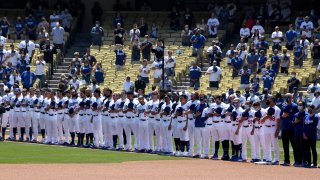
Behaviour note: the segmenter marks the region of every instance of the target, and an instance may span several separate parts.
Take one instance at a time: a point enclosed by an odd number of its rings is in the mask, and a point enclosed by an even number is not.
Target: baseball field
[[[166,156],[147,154],[91,149],[50,145],[10,142],[5,141],[0,143],[0,159],[1,179],[11,178],[16,179],[30,179],[86,179],[90,178],[99,179],[195,179],[223,178],[232,179],[264,179],[275,178],[282,179],[286,178],[295,179],[320,177],[320,169],[312,169],[264,165],[257,165],[250,163],[246,163],[230,162],[218,160],[208,160]],[[320,153],[320,142],[317,142],[317,149]],[[283,151],[281,151],[281,161],[283,158]],[[318,163],[320,158],[318,153]],[[282,146],[280,141],[280,148]]]

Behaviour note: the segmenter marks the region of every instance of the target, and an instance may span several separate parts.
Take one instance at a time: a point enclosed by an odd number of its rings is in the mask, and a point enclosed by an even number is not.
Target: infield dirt
[[[249,163],[240,163],[206,160],[163,160],[159,161],[142,161],[108,164],[0,164],[1,174],[1,179],[30,179],[34,180],[61,179],[77,179],[81,180],[110,179],[149,179],[184,179],[182,180],[191,179],[246,179],[288,179],[292,180],[297,179],[312,179],[320,177],[320,169],[312,169],[264,165],[257,165]]]

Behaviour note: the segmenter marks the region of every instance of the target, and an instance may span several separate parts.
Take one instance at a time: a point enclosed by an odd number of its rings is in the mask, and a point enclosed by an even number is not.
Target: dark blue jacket
[[[289,113],[289,116],[285,118],[283,118],[281,117],[281,129],[284,130],[292,130],[292,131],[294,130],[292,122],[294,122],[295,118],[295,114],[299,112],[298,109],[297,105],[294,103],[293,103],[289,105],[283,105],[281,109],[281,116],[284,112]]]
[[[306,118],[303,125],[303,131],[307,137],[308,139],[312,140],[316,140],[317,138],[317,125],[319,120],[319,116],[317,115],[312,116],[312,117],[308,114],[306,117]]]
[[[198,116],[195,120],[195,127],[205,127],[205,119],[200,116],[202,115]],[[206,102],[205,104],[198,104],[200,105],[196,106],[195,111],[196,114],[196,112],[200,112],[202,113],[203,111],[207,106]]]
[[[302,112],[300,112],[296,113],[295,118],[300,119],[300,122],[296,124],[294,124],[294,132],[295,136],[302,136],[303,134],[303,126],[305,119],[307,115],[308,114],[304,111]]]

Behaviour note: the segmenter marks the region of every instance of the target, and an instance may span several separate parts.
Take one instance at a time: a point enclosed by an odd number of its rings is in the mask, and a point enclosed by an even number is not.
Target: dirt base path
[[[1,173],[1,179],[31,179],[35,180],[58,179],[77,179],[81,180],[108,179],[163,179],[210,179],[215,178],[238,179],[268,179],[272,178],[283,179],[288,179],[292,180],[297,179],[308,179],[320,177],[320,169],[312,169],[288,167],[262,165],[258,165],[247,163],[239,163],[205,160],[177,160],[175,161],[166,160],[162,161],[154,161],[128,162],[116,164],[16,164],[0,165]]]

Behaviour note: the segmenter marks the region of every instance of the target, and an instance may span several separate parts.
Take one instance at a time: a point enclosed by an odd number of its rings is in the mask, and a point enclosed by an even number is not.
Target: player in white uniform
[[[117,130],[118,112],[117,113],[118,108],[118,104],[116,103],[119,98],[118,94],[116,93],[114,93],[112,97],[112,99],[109,105],[110,123],[110,128],[109,128],[111,132],[110,132],[112,136],[113,142],[113,149],[117,149],[117,140],[118,134]]]
[[[111,125],[110,114],[108,110],[110,105],[110,103],[112,100],[112,92],[110,89],[106,88],[104,88],[103,91],[104,96],[102,112],[101,113],[102,129],[104,140],[104,147],[105,149],[109,149],[112,148],[113,144],[112,134],[110,129]]]
[[[264,127],[265,141],[266,160],[268,163],[272,163],[274,165],[278,165],[279,163],[279,152],[278,137],[280,129],[280,115],[281,111],[275,104],[275,99],[273,96],[269,96],[271,97],[268,97],[267,102],[268,102],[270,107],[266,108],[266,114],[262,119],[261,121]],[[272,162],[271,144],[273,146],[274,154],[274,161]]]
[[[28,142],[31,142],[32,140],[32,130],[33,130],[32,126],[32,122],[34,118],[33,116],[34,110],[35,109],[33,103],[35,97],[34,92],[34,88],[30,88],[29,92],[29,96],[26,89],[25,93],[23,90],[23,94],[27,105],[26,110],[27,110],[25,115],[26,125],[26,138]]]
[[[99,132],[103,131],[100,129],[102,128],[101,119],[99,116],[99,112],[100,114],[98,107],[98,103],[96,102],[95,101],[92,105],[91,109],[91,113],[90,111],[92,118],[90,119],[90,123],[92,123],[94,138],[94,146],[91,147],[94,148],[98,148],[102,146],[103,145],[103,141],[100,141],[104,138],[100,137],[101,133]]]
[[[148,121],[148,117],[146,113],[144,112],[147,110],[148,106],[143,96],[139,96],[138,99],[139,102],[137,106],[136,107],[136,111],[138,115],[139,123],[139,146],[138,148],[139,152],[146,152],[150,149],[149,144],[149,139]]]
[[[254,112],[255,111],[251,110],[251,102],[249,101],[247,101],[244,106],[244,111],[242,114],[241,119],[238,126],[242,129],[241,134],[238,134],[242,136],[241,138],[242,140],[242,150],[241,157],[243,158],[238,161],[246,162],[247,160],[247,143],[248,139],[249,139],[251,150],[251,159],[256,159],[255,154],[256,156],[255,147],[254,138],[252,134],[251,135],[253,120],[254,116]]]
[[[188,101],[186,107],[185,111],[187,111],[187,117],[189,122],[188,123],[188,131],[189,137],[190,147],[194,147],[194,143],[195,135],[194,133],[195,129],[195,122],[194,111],[196,106],[199,105],[199,100],[197,100],[198,97],[197,93],[193,92],[190,97],[190,101]],[[192,157],[193,155],[194,148],[189,148],[188,156]]]
[[[11,100],[10,94],[9,96],[10,90],[8,89],[5,90],[5,94],[2,98],[2,104],[4,105],[5,111],[2,116],[1,128],[2,134],[2,140],[5,140],[5,134],[8,122],[10,122],[10,109],[11,111],[10,104],[10,98]],[[11,130],[11,125],[10,127],[10,132]]]
[[[128,151],[132,151],[132,144],[131,137],[131,133],[132,131],[136,140],[137,138],[137,134],[134,133],[138,132],[133,128],[135,127],[134,124],[135,122],[132,120],[136,117],[135,110],[135,105],[133,99],[133,92],[128,92],[127,95],[128,100],[127,100],[125,104],[124,103],[123,111],[125,115],[126,122],[124,124],[124,128],[126,136],[127,142],[126,150]]]
[[[19,124],[22,126],[20,126],[21,134],[20,141],[24,141],[24,132],[26,135],[26,141],[30,142],[30,138],[29,134],[31,125],[31,118],[28,114],[27,112],[28,108],[28,100],[27,91],[28,90],[24,89],[22,91],[22,97],[21,95],[18,101],[20,101],[21,102],[20,113],[21,116]],[[22,132],[23,130],[23,134]]]
[[[239,98],[235,98],[232,103],[233,103],[234,108],[231,114],[232,120],[232,138],[231,138],[233,142],[234,148],[233,147],[234,152],[233,152],[231,160],[234,161],[238,161],[239,159],[239,155],[241,155],[240,153],[242,144],[241,146],[242,141],[241,137],[242,132],[240,131],[242,130],[239,126],[239,122],[241,118],[241,116],[244,110],[240,107],[240,100]]]
[[[81,147],[82,146],[84,145],[84,138],[87,127],[86,114],[86,108],[85,110],[86,103],[83,101],[79,103],[79,107],[76,112],[78,113],[79,130],[78,133],[79,131],[80,140],[79,138],[77,146]]]
[[[265,155],[265,138],[263,125],[261,121],[262,117],[264,117],[266,113],[264,109],[262,109],[260,104],[259,102],[255,102],[253,105],[254,110],[255,108],[255,113],[254,117],[253,126],[251,134],[252,134],[254,138],[255,148],[256,156],[255,154],[255,159],[252,159],[252,162],[260,162],[261,160],[266,158]],[[263,158],[261,159],[261,147],[262,145],[263,154]]]
[[[224,140],[222,143],[223,147],[223,152],[224,150],[223,157],[222,155],[221,160],[228,160],[230,159],[229,152],[229,141],[231,141],[233,136],[233,132],[232,130],[233,128],[232,123],[232,119],[231,114],[234,108],[233,107],[230,103],[228,107],[222,115],[222,116],[224,120],[223,126]]]
[[[71,92],[72,96],[69,100],[65,102],[65,104],[68,108],[68,112],[67,119],[70,133],[71,139],[70,147],[75,145],[75,137],[76,133],[78,133],[77,116],[78,118],[77,112],[76,114],[76,109],[78,106],[77,94],[75,92]],[[78,141],[80,140],[80,136],[78,135]]]
[[[92,111],[91,106],[92,102],[91,100],[87,100],[90,98],[87,98],[85,105],[85,116],[84,116],[86,124],[85,132],[86,136],[86,145],[85,143],[84,147],[93,147],[93,141],[94,137],[93,130]],[[90,90],[90,94],[91,96],[91,92]]]
[[[57,126],[56,105],[57,105],[56,101],[55,92],[51,91],[53,92],[50,92],[50,99],[48,99],[48,103],[45,109],[45,110],[48,114],[48,118],[46,122],[46,124],[47,138],[45,143],[48,144],[58,144],[58,131]]]
[[[123,114],[123,109],[124,105],[127,100],[127,97],[125,91],[122,91],[121,94],[121,98],[116,101],[117,106],[118,108],[117,112],[118,112],[117,128],[117,133],[119,140],[119,146],[118,150],[122,150],[124,149],[124,145],[128,142],[126,142],[126,137],[124,129],[126,121],[125,116],[124,112]]]
[[[103,99],[101,97],[101,93],[100,89],[95,89],[94,93],[92,94],[94,94],[93,103],[97,102],[98,117],[97,115],[98,120],[93,121],[97,123],[96,125],[99,125],[102,127],[96,126],[99,131],[100,132],[94,132],[94,134],[97,133],[99,133],[98,138],[99,136],[98,143],[99,141],[99,146],[103,146],[103,141],[102,124],[102,118],[101,111],[103,107]],[[92,147],[95,148],[95,147],[96,146]],[[93,125],[94,125],[96,124],[94,124]]]
[[[42,143],[45,143],[46,139],[46,120],[48,119],[47,114],[45,110],[46,107],[48,103],[50,95],[50,93],[44,90],[42,90],[43,96],[43,97],[44,98],[40,99],[39,104],[40,111],[39,122],[41,131],[42,139]]]
[[[211,108],[210,107],[206,107],[203,111],[201,116],[205,122],[205,129],[204,146],[204,154],[203,158],[205,159],[209,159],[210,153],[210,145],[211,139],[213,142],[213,127],[212,129],[213,121],[212,123],[213,118],[208,116],[209,113]]]
[[[58,102],[57,109],[56,114],[57,112],[57,120],[58,136],[58,140],[59,144],[62,144],[67,145],[67,144],[69,141],[69,130],[67,126],[66,126],[67,124],[64,118],[65,116],[65,110],[63,106],[63,105],[66,100],[63,96],[61,91],[58,91],[57,94]],[[65,140],[63,140],[63,132],[65,132]]]
[[[178,156],[180,153],[180,140],[178,131],[177,126],[178,123],[174,113],[175,113],[176,108],[179,104],[179,97],[177,93],[173,93],[172,96],[173,100],[172,105],[172,109],[170,113],[171,115],[170,123],[168,129],[173,131],[173,135],[175,146],[175,153],[174,155]]]
[[[172,104],[169,96],[165,96],[164,100],[165,102],[162,106],[160,115],[162,123],[161,129],[162,143],[163,147],[162,152],[163,150],[164,154],[170,155],[173,153],[172,134],[172,129],[168,130],[170,129],[168,128],[170,123],[171,115],[170,116]]]

